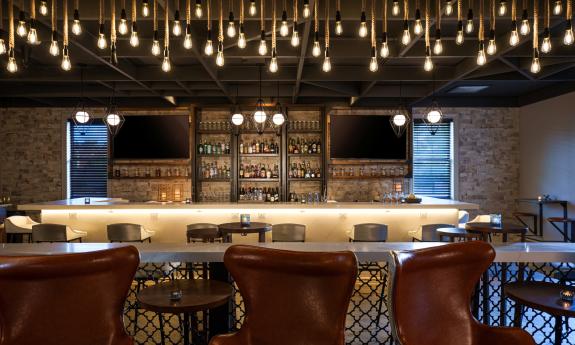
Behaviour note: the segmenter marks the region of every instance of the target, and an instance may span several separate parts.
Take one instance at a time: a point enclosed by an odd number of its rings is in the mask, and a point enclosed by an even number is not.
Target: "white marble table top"
[[[447,244],[445,243],[399,242],[377,243],[352,243],[342,242],[334,243],[308,242],[306,243],[256,243],[252,245],[270,248],[301,251],[339,251],[348,250],[354,252],[360,262],[373,261],[387,261],[390,251],[417,249]],[[208,243],[183,244],[175,243],[138,243],[134,245],[140,252],[142,262],[161,262],[176,261],[199,262],[221,262],[225,251],[231,244]],[[497,254],[495,262],[575,262],[575,245],[567,243],[514,243],[494,245]],[[92,243],[42,243],[38,244],[0,244],[0,256],[29,255],[49,255],[95,251],[127,245],[128,244]]]
[[[99,198],[90,198],[90,204],[85,204],[84,198],[70,199],[31,204],[18,205],[18,210],[29,211],[58,210],[89,210],[98,209],[102,210],[127,209],[155,209],[159,210],[184,209],[198,210],[205,209],[232,209],[236,210],[253,209],[292,209],[296,210],[303,209],[333,209],[337,210],[350,209],[440,209],[446,208],[471,210],[479,208],[476,204],[453,200],[440,199],[428,197],[422,197],[422,202],[418,204],[396,203],[364,202],[334,202],[305,204],[297,203],[198,203],[187,204],[182,202],[149,202],[145,203],[137,202],[130,202],[126,200],[119,199]]]

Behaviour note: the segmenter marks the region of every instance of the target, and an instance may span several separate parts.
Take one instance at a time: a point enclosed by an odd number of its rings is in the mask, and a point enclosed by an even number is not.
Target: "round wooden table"
[[[244,236],[249,233],[258,233],[259,237],[259,242],[265,242],[265,233],[271,231],[271,225],[266,223],[256,222],[251,222],[249,226],[244,226],[239,222],[235,222],[233,223],[226,223],[218,225],[218,227],[222,234],[224,238],[224,242],[231,243],[231,234],[241,234]]]
[[[523,305],[552,315],[555,319],[555,345],[561,344],[562,340],[563,317],[568,318],[575,317],[575,304],[563,301],[560,297],[561,290],[569,290],[574,291],[574,287],[569,287],[558,284],[545,282],[518,282],[505,285],[504,290],[505,295],[516,302],[515,323],[517,327],[521,327],[521,322],[522,314],[521,309]]]
[[[527,227],[520,225],[509,223],[503,223],[500,225],[496,225],[486,222],[470,222],[466,224],[465,228],[467,231],[479,233],[482,235],[482,240],[489,241],[490,234],[503,234],[503,242],[507,242],[509,234],[521,234],[521,242],[525,242],[525,236],[527,231]]]
[[[481,238],[481,235],[476,233],[471,233],[462,228],[451,227],[447,228],[437,228],[437,234],[441,242],[445,236],[449,239],[449,242],[453,242],[457,239],[462,239],[466,241],[476,239],[476,240]]]
[[[189,338],[190,328],[188,314],[207,310],[224,305],[231,297],[233,293],[232,287],[226,283],[214,280],[198,279],[194,280],[178,279],[153,285],[142,290],[138,293],[137,298],[141,308],[159,313],[163,313],[184,314],[183,323],[183,333],[184,344],[187,345],[191,342]],[[181,291],[182,295],[181,299],[173,301],[170,297],[173,291]]]

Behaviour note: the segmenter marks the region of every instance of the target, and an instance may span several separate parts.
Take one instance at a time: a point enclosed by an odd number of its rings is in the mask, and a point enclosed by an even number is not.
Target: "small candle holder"
[[[181,290],[177,290],[170,292],[170,300],[173,301],[178,301],[182,299],[183,294]]]
[[[502,222],[502,215],[500,214],[491,214],[490,217],[490,223],[495,226],[501,226]]]
[[[560,293],[560,297],[562,301],[570,303],[570,304],[574,302],[573,301],[575,296],[575,292],[571,290],[561,290]]]
[[[249,227],[251,223],[250,219],[250,215],[248,214],[241,214],[240,217],[240,222],[242,227]]]
[[[84,203],[86,204],[90,204],[91,202],[90,197],[85,197]]]

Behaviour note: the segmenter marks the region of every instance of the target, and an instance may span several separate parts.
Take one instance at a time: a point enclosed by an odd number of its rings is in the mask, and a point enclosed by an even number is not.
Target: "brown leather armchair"
[[[0,257],[0,345],[31,345],[35,344],[52,345],[130,345],[134,343],[125,331],[123,321],[123,309],[139,260],[139,253],[135,247],[130,246],[116,249],[77,254],[46,256],[12,257]]]
[[[495,252],[489,244],[479,241],[472,241],[413,251],[394,253],[395,269],[391,297],[392,324],[396,340],[403,345],[535,345],[534,341],[528,333],[518,328],[489,327],[478,322],[471,313],[470,302],[474,288],[483,272],[489,267],[495,256]]]
[[[354,254],[350,252],[327,253],[286,251],[246,246],[232,246],[225,253],[224,262],[238,286],[246,307],[246,315],[243,325],[237,333],[213,337],[209,345],[343,345],[346,315],[357,273],[357,262]]]

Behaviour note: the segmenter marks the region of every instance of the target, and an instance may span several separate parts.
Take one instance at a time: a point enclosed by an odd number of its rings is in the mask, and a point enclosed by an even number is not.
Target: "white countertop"
[[[91,198],[90,204],[85,204],[84,198],[70,199],[30,204],[19,205],[17,210],[30,211],[55,210],[88,209],[191,209],[291,209],[297,210],[300,209],[332,209],[338,210],[351,209],[434,209],[451,208],[469,210],[478,209],[479,205],[455,200],[449,200],[427,197],[423,197],[420,204],[364,202],[335,202],[304,204],[298,203],[194,203],[190,204],[170,202],[166,203],[155,202],[141,203],[130,202],[118,199],[100,198]]]
[[[390,251],[419,249],[434,246],[443,245],[447,243],[399,242],[375,243],[331,243],[309,242],[307,243],[256,243],[252,245],[270,248],[301,251],[341,251],[348,250],[354,252],[360,262],[375,261],[387,261]],[[168,262],[172,261],[193,262],[222,262],[225,250],[232,244],[206,243],[184,244],[172,243],[138,243],[133,245],[140,251],[142,262]],[[575,245],[567,243],[515,243],[494,245],[496,252],[496,262],[575,262]],[[0,244],[0,255],[49,255],[95,251],[127,245],[128,244],[92,243],[42,243],[38,244]]]

